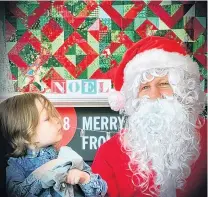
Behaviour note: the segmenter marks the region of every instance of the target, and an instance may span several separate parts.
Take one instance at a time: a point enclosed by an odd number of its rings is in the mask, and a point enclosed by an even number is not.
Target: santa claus
[[[126,117],[124,125],[120,132],[114,136],[100,147],[97,152],[92,166],[92,170],[100,175],[108,183],[108,195],[111,197],[132,197],[153,196],[168,197],[185,196],[189,197],[195,195],[194,192],[202,185],[206,178],[206,146],[206,137],[200,138],[199,128],[203,126],[205,122],[199,116],[203,111],[205,103],[205,95],[200,86],[200,75],[198,65],[187,53],[179,42],[162,37],[150,36],[134,44],[125,54],[118,68],[114,83],[115,90],[109,95],[109,103],[112,109],[116,111],[120,111]],[[202,135],[206,134],[205,128]]]

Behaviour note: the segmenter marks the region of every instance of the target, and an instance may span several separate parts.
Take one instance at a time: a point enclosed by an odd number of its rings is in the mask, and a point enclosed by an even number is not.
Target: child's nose
[[[57,120],[57,124],[61,125],[61,119],[58,118]]]
[[[54,117],[54,120],[53,120],[55,124],[61,124],[61,119],[56,117]]]

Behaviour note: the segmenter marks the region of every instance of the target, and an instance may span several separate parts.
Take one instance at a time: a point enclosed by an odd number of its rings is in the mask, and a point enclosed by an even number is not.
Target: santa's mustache
[[[148,188],[144,183],[148,184],[152,171],[154,171],[157,175],[155,181],[155,185],[164,188],[167,180],[167,175],[173,179],[176,188],[181,188],[190,173],[190,167],[193,161],[197,159],[199,155],[199,139],[194,127],[194,120],[190,118],[190,114],[183,105],[175,97],[168,97],[160,99],[152,100],[145,98],[135,100],[135,112],[129,117],[125,128],[128,132],[121,133],[121,141],[130,159],[129,167],[133,174],[137,174],[143,179],[142,188]],[[134,184],[141,187],[139,180]]]

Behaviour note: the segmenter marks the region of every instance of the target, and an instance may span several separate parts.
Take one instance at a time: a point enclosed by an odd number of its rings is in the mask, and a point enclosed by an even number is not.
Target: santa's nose
[[[160,96],[162,96],[159,88],[157,87],[151,87],[151,89],[149,93],[149,98],[152,99],[157,99],[162,97]]]

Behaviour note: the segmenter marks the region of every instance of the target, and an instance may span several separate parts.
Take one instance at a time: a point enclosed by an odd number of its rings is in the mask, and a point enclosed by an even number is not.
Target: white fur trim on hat
[[[131,79],[137,74],[152,68],[169,68],[173,67],[174,68],[179,67],[183,69],[191,74],[193,74],[199,77],[199,73],[198,64],[192,60],[192,58],[188,55],[185,56],[179,53],[175,52],[168,52],[161,49],[150,49],[152,50],[145,51],[136,55],[133,59],[129,61],[124,70],[124,80]]]
[[[125,102],[125,98],[124,94],[120,91],[117,91],[113,89],[111,89],[108,96],[108,101],[110,106],[112,110],[117,111],[118,111],[124,108]]]

